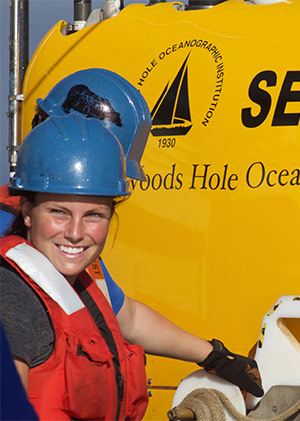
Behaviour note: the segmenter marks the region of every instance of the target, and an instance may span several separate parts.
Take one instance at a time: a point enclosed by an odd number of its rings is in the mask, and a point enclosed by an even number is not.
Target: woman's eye
[[[108,219],[110,217],[104,213],[100,212],[93,212],[87,215],[88,219],[93,220],[93,221],[96,220]]]
[[[103,214],[99,213],[92,213],[88,215],[92,218],[102,218],[105,216]]]
[[[66,213],[62,210],[58,209],[51,209],[51,213],[54,214],[60,215],[64,215]]]

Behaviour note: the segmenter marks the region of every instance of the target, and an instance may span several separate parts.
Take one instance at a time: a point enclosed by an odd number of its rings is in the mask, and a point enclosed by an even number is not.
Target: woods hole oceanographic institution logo
[[[187,64],[190,53],[189,53],[183,63],[172,83],[168,82],[151,112],[152,122],[152,128],[151,132],[153,136],[182,136],[188,133],[192,126],[189,101],[188,86],[188,64]]]

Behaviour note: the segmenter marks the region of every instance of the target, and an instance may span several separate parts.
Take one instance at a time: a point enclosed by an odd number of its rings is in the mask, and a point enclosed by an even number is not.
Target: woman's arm
[[[142,345],[146,353],[184,360],[194,362],[204,367],[210,372],[216,374],[226,380],[238,385],[241,389],[249,392],[257,396],[262,396],[263,392],[260,375],[256,362],[252,359],[233,353],[226,348],[223,343],[214,339],[210,343],[182,329],[149,307],[126,296],[125,301],[117,317],[124,338],[130,342]]]
[[[182,329],[149,307],[131,298],[125,296],[125,300],[123,305],[117,316],[118,321],[124,338],[131,343],[142,345],[146,353],[184,360],[198,363],[204,360],[213,349],[212,345],[208,342]]]

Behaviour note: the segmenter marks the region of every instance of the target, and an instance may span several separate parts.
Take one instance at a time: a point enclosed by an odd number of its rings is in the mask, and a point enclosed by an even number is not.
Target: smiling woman
[[[68,413],[68,418],[123,418],[127,416],[140,418],[145,410],[147,401],[143,351],[140,346],[131,346],[130,352],[124,342],[116,320],[107,301],[85,270],[100,254],[104,246],[116,201],[130,194],[125,176],[125,160],[123,150],[116,137],[96,119],[88,119],[73,114],[61,117],[51,117],[32,130],[23,142],[19,152],[16,174],[11,182],[10,193],[22,196],[20,212],[2,242],[3,275],[15,288],[9,298],[9,285],[0,282],[5,298],[2,308],[4,323],[9,336],[16,365],[26,390],[40,418],[65,419],[64,412]],[[87,397],[77,392],[76,383],[85,389],[96,383],[99,387]],[[132,381],[140,385],[135,393],[126,393],[127,401],[120,399]],[[127,356],[129,352],[136,371],[132,375],[127,369]],[[59,387],[58,373],[63,369],[66,374],[66,385]],[[69,356],[67,367],[61,358],[66,352]],[[105,399],[99,399],[99,391],[106,389]],[[80,372],[74,385],[72,378],[75,370]],[[116,378],[120,383],[120,389],[115,390]],[[66,396],[66,403],[61,404],[61,396]],[[84,359],[75,358],[71,356],[82,355]],[[115,394],[117,399],[108,399]],[[133,403],[137,399],[139,406]],[[98,347],[90,346],[99,343]]]

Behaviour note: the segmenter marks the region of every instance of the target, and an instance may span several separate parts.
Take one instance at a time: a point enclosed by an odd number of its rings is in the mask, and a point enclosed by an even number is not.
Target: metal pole
[[[21,0],[20,17],[20,56],[21,76],[20,74],[21,80],[21,89],[23,86],[23,82],[26,70],[28,65],[29,59],[29,0]]]
[[[76,31],[82,29],[86,23],[87,20],[91,12],[91,0],[74,0],[74,31]]]
[[[8,149],[9,153],[10,173],[10,177],[14,176],[17,158],[17,148],[20,128],[19,124],[20,102],[23,98],[21,91],[21,67],[20,56],[21,58],[20,50],[21,46],[20,42],[21,36],[20,37],[21,27],[21,9],[24,2],[20,0],[11,0],[10,5],[10,50],[9,73],[9,112],[8,110],[9,118],[9,145]]]

